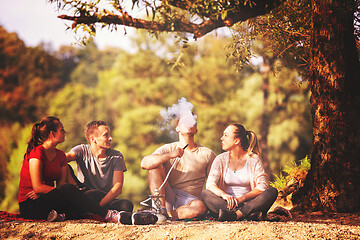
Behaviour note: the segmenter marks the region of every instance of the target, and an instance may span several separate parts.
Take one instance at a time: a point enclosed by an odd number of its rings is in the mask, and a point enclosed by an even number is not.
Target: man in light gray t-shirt
[[[77,164],[77,174],[79,181],[83,183],[88,189],[97,189],[105,192],[109,192],[113,186],[112,180],[113,180],[114,171],[121,171],[125,172],[127,170],[125,164],[123,156],[119,151],[113,149],[109,149],[106,151],[107,157],[100,160],[95,157],[91,150],[91,146],[88,144],[81,144],[71,149],[71,151],[75,153],[75,160]]]
[[[117,198],[122,192],[124,177],[124,173],[127,169],[125,164],[123,155],[118,151],[111,148],[111,139],[110,130],[105,121],[92,121],[85,127],[85,136],[90,144],[83,144],[76,146],[66,154],[68,162],[72,161],[76,161],[78,179],[72,174],[75,181],[80,188],[85,187],[87,195],[99,202],[100,206],[102,206],[120,211],[132,212],[133,208],[133,204],[129,200]],[[69,172],[73,172],[71,168]]]

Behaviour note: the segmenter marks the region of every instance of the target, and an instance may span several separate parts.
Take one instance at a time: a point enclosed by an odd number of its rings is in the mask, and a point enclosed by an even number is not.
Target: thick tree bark
[[[311,99],[313,123],[313,150],[311,160],[311,166],[303,188],[293,196],[293,201],[301,209],[306,209],[314,211],[320,210],[334,212],[349,212],[360,211],[360,142],[359,123],[360,99],[359,95],[360,87],[360,67],[358,54],[354,38],[353,15],[352,5],[355,1],[347,0],[312,0],[313,19],[312,54],[312,61],[310,71],[311,77],[310,82],[312,94]]]

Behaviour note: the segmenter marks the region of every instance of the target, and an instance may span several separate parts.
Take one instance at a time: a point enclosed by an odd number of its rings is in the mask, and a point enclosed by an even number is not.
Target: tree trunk
[[[355,43],[353,22],[354,16],[354,0],[312,0],[312,18],[313,24],[312,47],[312,61],[310,71],[310,83],[312,94],[311,99],[313,123],[313,150],[311,158],[311,168],[306,178],[304,186],[293,197],[293,202],[299,209],[316,211],[318,210],[334,212],[351,212],[360,211],[360,158],[359,154],[360,146],[359,120],[360,102],[359,92],[360,76],[360,69],[359,58]]]
[[[269,75],[272,69],[273,65],[273,61],[266,56],[263,56],[263,65],[261,69],[262,76],[263,80],[262,88],[263,92],[263,110],[261,119],[260,134],[261,138],[260,139],[260,148],[262,152],[261,156],[263,161],[265,170],[269,176],[271,182],[275,179],[271,173],[270,169],[270,165],[268,155],[268,138],[270,125],[269,112],[268,97],[269,99]]]

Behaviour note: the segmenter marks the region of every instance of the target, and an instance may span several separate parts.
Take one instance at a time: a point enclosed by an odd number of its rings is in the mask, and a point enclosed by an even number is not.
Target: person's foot
[[[137,212],[133,213],[131,218],[132,220],[132,224],[137,225],[145,225],[154,224],[158,221],[158,217],[154,214],[149,212]]]
[[[235,212],[227,210],[221,209],[219,211],[218,220],[221,221],[233,221],[237,220],[237,214]]]
[[[273,213],[279,215],[286,216],[290,218],[292,218],[292,214],[291,213],[288,209],[278,206],[270,213]]]
[[[168,214],[167,209],[164,207],[160,207],[160,213],[163,215],[168,219],[170,218]]]
[[[109,210],[105,218],[105,219],[107,222],[116,223],[121,223],[127,225],[131,225],[132,223],[132,218],[131,220],[132,213],[124,211]]]
[[[245,218],[251,221],[262,221],[264,219],[263,214],[262,212],[253,212],[255,213],[251,213],[248,217]]]
[[[139,212],[144,213],[150,213],[156,215],[158,219],[157,222],[157,223],[166,222],[169,218],[170,220],[169,214],[168,216],[167,209],[164,207],[162,207],[158,210],[154,208],[149,209],[151,210],[140,209],[136,211],[139,213]]]
[[[56,213],[58,212],[55,210],[53,210],[48,214],[47,221],[52,222],[58,222],[63,221],[65,220],[65,216],[64,212],[63,214]]]

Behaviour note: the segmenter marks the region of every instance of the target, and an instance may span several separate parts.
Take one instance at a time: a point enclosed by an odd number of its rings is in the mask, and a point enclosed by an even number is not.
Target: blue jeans
[[[271,187],[266,190],[256,197],[237,206],[236,210],[240,210],[245,218],[251,214],[257,212],[262,212],[264,217],[268,211],[277,198],[278,192],[276,188]],[[215,195],[214,193],[209,190],[203,190],[201,194],[201,199],[210,211],[212,213],[218,215],[220,209],[229,210],[227,206],[228,206],[227,202],[219,196]]]

